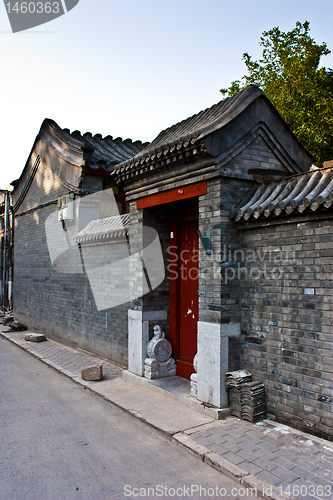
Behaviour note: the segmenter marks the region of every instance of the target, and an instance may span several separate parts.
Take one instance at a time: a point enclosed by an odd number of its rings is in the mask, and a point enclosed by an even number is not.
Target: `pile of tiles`
[[[257,381],[253,381],[245,384],[241,386],[241,413],[242,419],[247,420],[253,423],[257,422],[266,418],[266,409],[265,392],[265,388],[263,383]]]
[[[229,400],[231,412],[231,416],[232,415],[242,419],[241,391],[241,387],[246,383],[251,381],[252,375],[250,371],[244,370],[237,370],[239,371],[227,372],[226,375],[226,387],[229,392]]]
[[[229,392],[229,398],[231,415],[254,423],[266,418],[266,411],[265,388],[263,383],[256,381],[251,382],[252,374],[246,370],[240,370],[232,372],[226,372],[226,387]]]

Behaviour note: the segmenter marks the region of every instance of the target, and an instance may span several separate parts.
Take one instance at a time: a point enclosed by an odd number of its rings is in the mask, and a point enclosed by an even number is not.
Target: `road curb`
[[[88,383],[71,372],[62,368],[58,365],[47,358],[39,355],[30,350],[28,345],[23,344],[21,341],[17,341],[2,331],[0,331],[1,336],[19,347],[57,371],[85,389],[87,389],[95,395],[102,398],[112,405],[125,412],[137,418],[177,444],[203,462],[239,483],[246,489],[255,490],[260,496],[266,500],[298,500],[293,497],[288,495],[281,495],[278,488],[263,480],[258,478],[247,471],[229,461],[222,456],[212,451],[194,440],[190,436],[192,429],[190,428],[182,432],[178,432],[174,434],[168,432],[156,426],[142,417],[139,413],[130,411],[116,403],[108,397],[91,387]],[[215,422],[208,424],[202,424],[208,426],[214,426]],[[194,427],[192,432],[196,432],[198,428]]]
[[[281,495],[281,494],[278,488],[263,480],[258,478],[240,467],[232,463],[222,456],[212,451],[208,448],[198,443],[188,435],[181,432],[172,436],[173,441],[201,460],[220,472],[241,484],[245,489],[254,490],[263,498],[266,500],[298,500],[293,497],[288,495]]]

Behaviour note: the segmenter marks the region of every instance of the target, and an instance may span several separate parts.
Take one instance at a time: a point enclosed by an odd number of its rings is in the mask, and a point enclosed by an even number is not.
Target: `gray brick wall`
[[[60,340],[65,343],[83,348],[93,353],[112,360],[127,367],[127,318],[128,304],[100,311],[97,310],[90,285],[86,274],[71,274],[59,273],[52,267],[47,246],[45,230],[45,220],[58,207],[53,204],[24,214],[25,210],[36,206],[43,201],[56,199],[68,193],[55,177],[47,174],[45,168],[39,169],[23,203],[16,215],[15,222],[14,277],[14,313],[16,318],[33,330],[45,333],[48,337]]]
[[[199,244],[200,254],[199,285],[199,317],[200,321],[217,323],[222,322],[239,321],[240,314],[239,307],[238,285],[235,279],[232,284],[224,283],[224,277],[229,259],[229,249],[232,253],[238,248],[239,242],[238,230],[234,223],[229,217],[229,212],[245,195],[251,185],[248,181],[218,177],[207,182],[207,194],[199,197],[199,229],[205,238],[209,229],[211,233],[211,255],[206,255],[201,243]]]
[[[170,243],[170,222],[168,216],[168,209],[165,205],[141,210],[137,210],[136,206],[136,202],[130,202],[131,221],[129,233],[129,237],[131,253],[137,252],[142,250],[142,236],[144,234],[144,228],[151,228],[155,229],[158,235],[162,250],[164,262],[164,268],[165,278],[159,286],[143,296],[139,297],[132,301],[130,305],[131,309],[136,309],[144,311],[165,311],[169,312],[169,273],[168,269],[169,261],[169,254],[168,250]],[[131,273],[132,287],[133,293],[139,294],[142,289],[142,273],[135,272]],[[155,324],[160,324],[168,337],[169,329],[169,319],[165,320],[150,321],[150,336],[153,336],[153,328]],[[143,244],[144,248],[148,245],[150,241],[145,238]]]
[[[332,356],[333,344],[332,315],[333,230],[332,219],[314,220],[300,222],[279,224],[240,230],[240,235],[242,242],[239,266],[241,277],[240,297],[242,321],[242,331],[240,340],[239,365],[250,370],[255,379],[264,381],[267,391],[268,411],[276,415],[280,422],[290,423],[298,428],[324,436],[332,436],[333,398],[333,371]]]
[[[228,159],[228,163],[222,168],[224,174],[229,174],[232,176],[243,176],[241,177],[252,179],[252,177],[248,174],[248,170],[252,168],[269,169],[273,169],[285,171],[285,168],[279,159],[261,136],[258,136],[243,150],[233,158]]]
[[[144,311],[149,311],[162,310],[169,311],[169,303],[170,299],[169,292],[169,273],[167,268],[169,261],[169,256],[168,249],[170,245],[170,230],[169,221],[167,217],[167,209],[162,206],[143,210],[143,218],[145,226],[155,229],[157,232],[162,250],[164,263],[164,270],[165,278],[159,286],[143,297],[143,307]],[[153,337],[153,328],[155,324],[160,324],[168,337],[169,329],[169,319],[165,320],[150,322],[150,336]],[[145,247],[149,241],[144,242]]]

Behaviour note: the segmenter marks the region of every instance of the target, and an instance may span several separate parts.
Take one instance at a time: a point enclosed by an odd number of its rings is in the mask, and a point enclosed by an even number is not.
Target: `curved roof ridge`
[[[236,116],[255,99],[261,95],[265,95],[263,91],[254,85],[251,85],[232,97],[228,97],[209,107],[161,131],[154,140],[132,158],[126,161],[126,165],[133,164],[139,159],[143,157],[150,156],[155,151],[159,149],[163,150],[178,141],[182,142],[188,139],[198,140],[224,125],[234,117]],[[117,170],[125,166],[125,162],[122,162],[117,165]]]
[[[113,165],[131,158],[145,147],[147,143],[143,143],[140,141],[129,142],[128,139],[115,142],[110,136],[106,136],[107,140],[103,139],[100,133],[93,136],[89,131],[82,135],[79,130],[75,130],[71,133],[67,127],[63,129],[52,119],[46,118],[43,121],[35,140],[23,170],[13,191],[13,199],[17,200],[25,189],[25,185],[29,182],[35,159],[38,154],[40,140],[57,156],[66,163],[58,162],[52,162],[48,165],[52,171],[67,188],[75,191],[80,189],[83,167],[90,167],[94,170],[98,170],[95,166],[99,162],[104,165],[105,176],[113,170]]]
[[[221,103],[224,103],[231,98],[227,98],[219,102],[210,107],[205,108],[199,112],[194,114],[188,118],[180,121],[173,125],[161,131],[158,135],[142,152],[142,154],[153,149],[158,145],[163,145],[196,130],[204,118],[205,122],[210,116],[213,111],[211,110],[216,110]],[[162,144],[161,141],[162,137],[168,137],[168,140],[164,140]]]
[[[128,138],[124,139],[120,137],[114,138],[110,135],[103,136],[99,133],[93,134],[90,132],[86,132],[82,134],[78,129],[71,132],[68,128],[62,129],[54,122],[51,120],[54,124],[62,132],[63,140],[76,141],[77,145],[80,145],[81,149],[87,146],[93,148],[92,159],[92,165],[101,160],[104,160],[108,163],[116,164],[120,162],[128,160],[140,152],[148,143],[143,143],[139,140],[134,141]]]

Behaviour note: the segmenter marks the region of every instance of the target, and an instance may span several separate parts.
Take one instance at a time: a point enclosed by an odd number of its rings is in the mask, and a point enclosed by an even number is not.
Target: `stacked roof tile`
[[[64,132],[70,135],[75,139],[83,143],[85,148],[91,148],[93,150],[89,167],[96,170],[102,167],[104,171],[108,173],[112,171],[115,165],[128,159],[139,153],[144,148],[149,144],[138,141],[132,142],[131,138],[123,140],[120,136],[115,139],[110,135],[103,138],[101,134],[97,134],[93,135],[89,132],[85,132],[82,136],[80,131],[76,130],[71,133],[68,129],[63,129]]]
[[[261,217],[277,216],[285,214],[290,215],[293,211],[301,213],[307,209],[315,211],[321,207],[328,209],[333,203],[333,168],[314,169],[305,173],[295,175],[276,182],[272,182],[268,184],[262,184],[252,189],[244,200],[231,212],[230,216],[236,221],[254,219]]]

